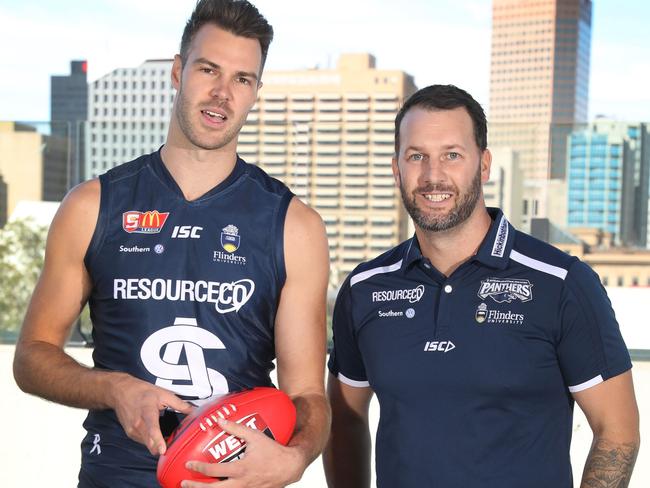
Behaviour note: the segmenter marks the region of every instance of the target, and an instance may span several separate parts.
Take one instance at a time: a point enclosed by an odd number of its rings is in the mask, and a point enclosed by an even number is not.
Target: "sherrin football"
[[[157,478],[163,488],[180,488],[181,480],[190,480],[215,482],[215,478],[207,478],[200,474],[186,469],[185,463],[192,460],[214,463],[228,462],[241,458],[245,448],[246,442],[224,431],[217,425],[217,418],[223,418],[259,430],[279,443],[286,445],[290,439],[295,425],[296,417],[295,407],[290,399],[283,391],[270,387],[258,387],[253,389],[226,395],[204,405],[185,418],[168,439],[166,453],[159,458],[157,469]]]

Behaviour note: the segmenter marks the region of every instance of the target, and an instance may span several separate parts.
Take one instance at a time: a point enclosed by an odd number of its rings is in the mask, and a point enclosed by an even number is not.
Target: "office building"
[[[270,174],[285,182],[304,201],[316,209],[325,221],[330,245],[331,282],[336,287],[359,262],[375,256],[406,238],[408,221],[402,209],[399,193],[395,187],[391,166],[394,149],[394,118],[403,101],[416,90],[413,78],[401,70],[377,70],[374,57],[369,54],[342,54],[335,69],[315,69],[288,71],[267,71],[263,78],[264,84],[257,103],[240,135],[238,151],[245,160],[258,164]]]
[[[532,217],[547,216],[552,202],[547,180],[565,179],[567,135],[573,131],[576,125],[587,122],[592,5],[591,0],[493,0],[492,44],[489,112],[491,145],[511,148],[517,152],[524,181],[525,200],[522,204],[523,221],[527,227]]]
[[[570,228],[571,234],[578,238],[571,242],[565,239],[559,240],[551,238],[549,242],[564,251],[579,258],[590,266],[600,277],[603,287],[650,287],[650,250],[625,247],[614,247],[614,237],[611,233],[595,228]]]
[[[489,147],[492,154],[492,162],[489,181],[483,185],[483,190],[486,206],[501,208],[509,221],[517,228],[521,227],[522,221],[521,202],[523,198],[523,182],[518,162],[518,153],[509,148]]]
[[[0,198],[5,194],[5,201],[0,203],[0,209],[3,213],[0,217],[0,221],[5,221],[13,212],[19,201],[24,200],[38,201],[43,199],[43,170],[44,166],[42,149],[44,138],[34,127],[16,122],[0,122],[0,176],[3,180],[0,184]]]
[[[86,149],[86,178],[96,177],[112,167],[158,149],[165,142],[175,91],[170,82],[172,59],[148,60],[136,68],[119,68],[93,82],[89,87],[88,100],[88,129]]]
[[[650,138],[646,124],[621,122],[599,119],[592,123],[587,130],[573,132],[568,139],[568,209],[567,224],[569,228],[582,227],[594,228],[611,234],[616,245],[645,247],[648,242],[648,186],[650,174]]]
[[[50,116],[51,124],[50,136],[44,149],[43,186],[43,199],[53,201],[61,201],[68,189],[84,179],[85,133],[85,123],[87,116],[88,93],[87,76],[87,63],[84,59],[80,61],[70,61],[70,75],[59,75],[51,76]]]

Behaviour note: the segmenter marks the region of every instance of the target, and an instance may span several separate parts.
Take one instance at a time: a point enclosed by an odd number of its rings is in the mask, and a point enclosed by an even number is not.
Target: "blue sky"
[[[256,0],[255,4],[274,26],[276,35],[267,63],[267,69],[289,69],[334,66],[340,52],[370,52],[375,54],[379,68],[404,70],[414,75],[419,87],[434,83],[453,83],[466,89],[488,108],[491,5],[490,0],[330,0],[323,2],[304,0]],[[146,59],[172,57],[176,52],[185,21],[194,6],[195,0],[42,0],[37,3],[20,0],[0,0],[2,71],[0,78],[0,120],[47,120],[49,116],[49,75],[68,74],[70,59],[88,59],[89,78],[93,80],[118,67],[136,66]],[[601,114],[623,120],[650,120],[650,2],[643,0],[594,0],[591,60],[590,116]]]

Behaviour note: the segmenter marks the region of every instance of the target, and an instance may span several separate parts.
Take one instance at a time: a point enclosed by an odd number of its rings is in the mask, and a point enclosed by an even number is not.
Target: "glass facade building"
[[[648,140],[646,124],[635,124],[603,120],[596,120],[587,130],[573,132],[568,138],[567,149],[568,210],[567,221],[568,227],[588,227],[595,228],[613,234],[615,244],[645,247],[647,243],[648,195],[648,171],[649,167]]]

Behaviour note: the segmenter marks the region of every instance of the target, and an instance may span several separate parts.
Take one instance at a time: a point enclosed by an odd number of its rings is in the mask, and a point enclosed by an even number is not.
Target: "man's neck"
[[[237,159],[235,145],[231,145],[215,150],[207,150],[183,147],[168,140],[161,150],[161,157],[164,164],[180,188],[187,200],[191,201],[200,197],[222,182],[233,172]]]
[[[424,230],[416,226],[416,233],[422,254],[429,259],[434,267],[446,276],[450,276],[460,265],[476,254],[481,243],[489,230],[492,221],[484,205],[479,204],[469,218],[464,222],[453,228],[446,231],[434,232]]]

